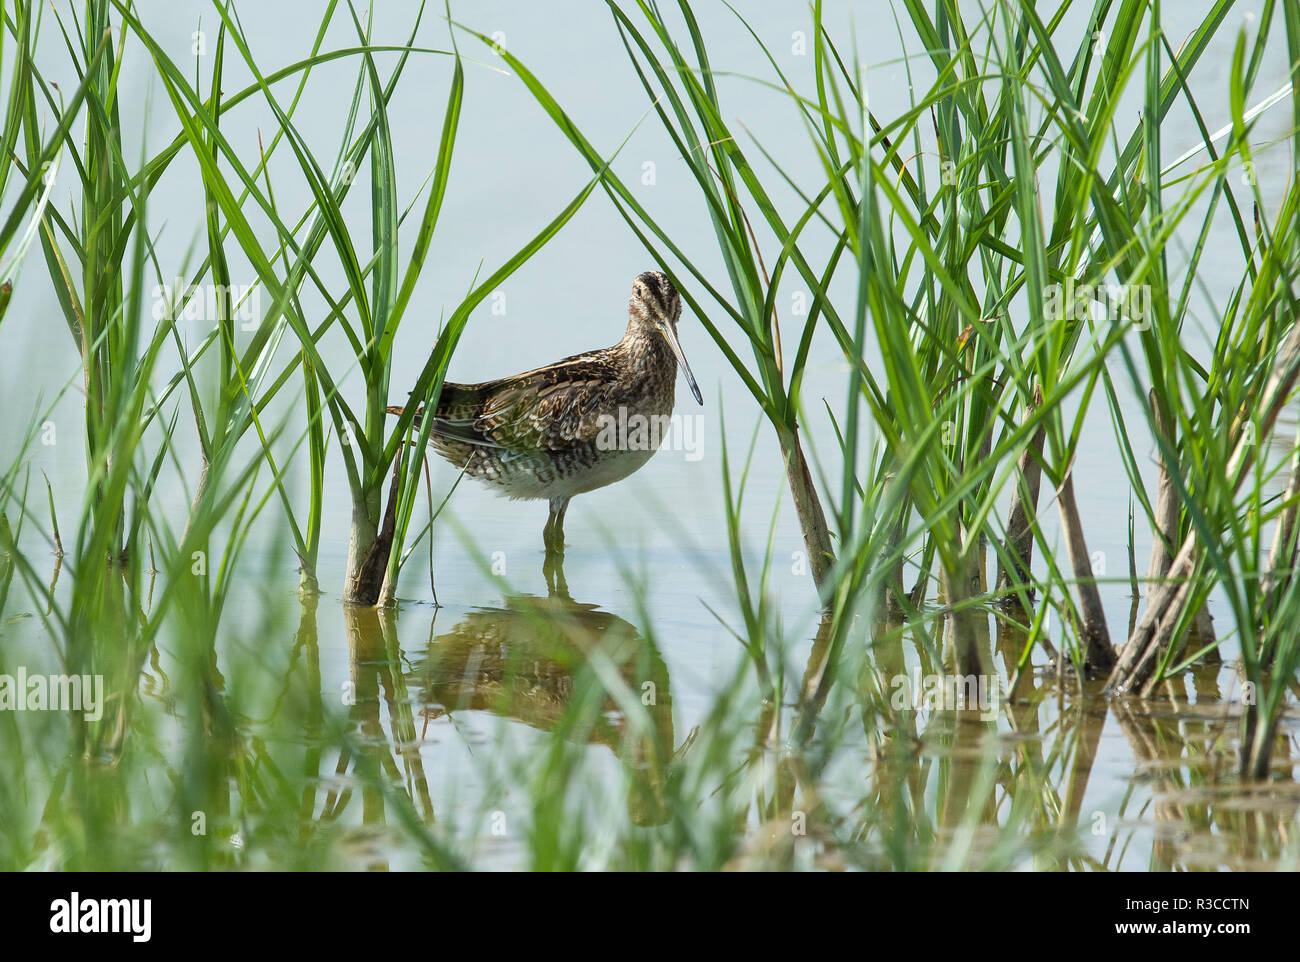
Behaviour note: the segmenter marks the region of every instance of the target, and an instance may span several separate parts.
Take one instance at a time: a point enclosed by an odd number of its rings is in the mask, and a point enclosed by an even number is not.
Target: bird
[[[471,477],[513,500],[547,500],[550,508],[542,539],[548,557],[562,557],[564,548],[563,523],[571,498],[622,480],[643,466],[655,453],[672,416],[678,365],[696,401],[703,406],[703,397],[680,344],[676,328],[681,314],[681,296],[664,272],[650,270],[634,279],[625,334],[614,346],[577,354],[531,371],[477,384],[443,383],[428,438],[436,453]],[[406,408],[390,405],[388,413],[400,416]],[[418,428],[425,412],[421,406],[414,420]]]

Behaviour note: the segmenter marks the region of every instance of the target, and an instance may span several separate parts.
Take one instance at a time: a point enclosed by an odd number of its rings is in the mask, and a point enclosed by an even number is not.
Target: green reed
[[[1240,523],[1265,516],[1261,458],[1254,487],[1234,496],[1251,458],[1232,461],[1245,423],[1241,412],[1273,379],[1275,362],[1288,361],[1289,203],[1256,253],[1230,180],[1236,159],[1252,168],[1247,109],[1254,80],[1278,12],[1294,36],[1294,4],[1267,4],[1253,41],[1240,40],[1229,94],[1235,117],[1230,141],[1219,154],[1188,82],[1234,5],[1220,2],[1176,51],[1162,31],[1160,3],[1103,1],[1086,12],[1091,29],[1057,46],[1072,3],[1044,18],[1032,6],[996,3],[971,16],[954,3],[903,4],[935,78],[910,110],[884,123],[869,108],[867,71],[837,47],[813,7],[815,97],[800,97],[757,35],[749,31],[771,67],[770,86],[790,92],[826,180],[800,184],[756,145],[771,170],[802,198],[796,217],[783,216],[723,114],[707,43],[687,3],[679,3],[675,28],[656,3],[636,3],[638,18],[609,3],[632,67],[695,180],[732,284],[733,298],[720,293],[696,264],[703,252],[676,244],[614,174],[604,177],[604,189],[654,256],[676,258],[685,296],[779,435],[789,465],[804,461],[798,444],[798,389],[809,342],[823,326],[851,361],[836,488],[841,565],[813,571],[825,601],[851,572],[881,570],[875,584],[911,610],[933,594],[927,585],[932,558],[949,619],[956,665],[979,666],[978,625],[969,616],[1009,598],[1030,617],[1031,631],[1015,670],[1023,670],[1038,641],[1054,655],[1044,620],[1029,607],[1036,592],[1061,604],[1069,659],[1079,673],[1106,674],[1116,663],[1112,687],[1132,685],[1132,661],[1145,641],[1116,645],[1102,603],[1098,577],[1074,491],[1079,440],[1088,417],[1105,412],[1111,420],[1139,502],[1164,550],[1153,551],[1151,600],[1166,605],[1175,594],[1177,605],[1158,620],[1160,672],[1140,676],[1148,691],[1172,667],[1182,644],[1169,644],[1196,628],[1203,657],[1218,650],[1202,606],[1211,588],[1261,582],[1259,538],[1243,538]],[[1206,372],[1188,318],[1195,277],[1217,211],[1228,210],[1249,267],[1235,300],[1248,310],[1223,328],[1253,352],[1246,367],[1238,355]],[[1171,182],[1163,166],[1160,129],[1177,103],[1196,117],[1211,162]],[[1116,382],[1151,397],[1149,424],[1162,458],[1161,485],[1173,498],[1147,491]],[[788,373],[775,310],[777,283],[790,268],[815,294]],[[593,168],[599,156],[542,81],[507,53],[507,63]],[[1175,551],[1195,529],[1235,545],[1254,544],[1255,561],[1233,568],[1225,552],[1194,544],[1171,572]],[[791,474],[792,491],[811,554],[822,543],[819,496],[800,493],[800,471]],[[1096,319],[1088,292],[1116,286],[1145,294],[1146,309],[1123,305],[1117,315]],[[838,239],[827,262],[813,265],[804,252],[801,234],[812,223],[827,224]],[[1047,542],[1038,514],[1040,474],[1060,512],[1064,551]],[[859,404],[866,405],[880,439],[865,477],[859,475]],[[827,292],[835,275],[853,271],[858,297],[851,313],[839,311]],[[707,315],[714,305],[734,322],[755,355],[752,366]],[[1189,266],[1171,277],[1168,248],[1189,231],[1200,239]],[[1249,770],[1257,770],[1282,702],[1272,700]],[[1119,120],[1130,91],[1140,90],[1143,109],[1139,126]],[[1232,599],[1238,625],[1261,618],[1259,604]],[[985,547],[992,545],[1000,573],[997,592],[988,592]],[[862,358],[867,331],[875,336],[883,376]],[[1263,684],[1254,643],[1242,653],[1253,686]],[[770,275],[760,254],[757,229],[778,249]],[[998,519],[1007,496],[1022,520],[1012,532]],[[918,582],[912,592],[902,590],[903,562],[918,564]],[[1254,733],[1256,706],[1248,703],[1244,723]],[[1033,548],[1048,573],[1033,575]],[[1255,253],[1268,254],[1262,280]],[[1264,411],[1270,436],[1276,407]]]

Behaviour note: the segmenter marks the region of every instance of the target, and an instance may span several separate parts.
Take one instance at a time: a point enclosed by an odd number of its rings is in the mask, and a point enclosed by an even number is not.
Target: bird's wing
[[[445,440],[478,446],[518,451],[539,450],[561,442],[593,441],[598,433],[595,414],[613,380],[608,365],[601,356],[584,353],[520,375],[472,385],[444,382],[431,435]],[[391,413],[401,413],[402,408],[388,408]]]

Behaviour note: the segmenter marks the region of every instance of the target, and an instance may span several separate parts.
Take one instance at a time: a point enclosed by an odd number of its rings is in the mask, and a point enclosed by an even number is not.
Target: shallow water
[[[319,601],[299,600],[295,563],[273,503],[255,527],[213,641],[215,678],[236,714],[232,742],[194,743],[194,720],[205,715],[181,682],[196,677],[186,639],[164,634],[142,669],[122,762],[107,776],[122,796],[105,809],[94,856],[39,827],[48,803],[63,804],[66,744],[54,722],[16,715],[29,755],[18,763],[24,791],[4,796],[24,844],[8,841],[7,865],[79,866],[412,867],[441,864],[422,831],[458,841],[452,858],[492,869],[533,865],[540,850],[583,867],[655,864],[683,846],[662,840],[696,815],[665,810],[665,782],[683,778],[700,807],[699,825],[730,824],[726,866],[1139,870],[1295,868],[1300,860],[1300,796],[1290,752],[1278,753],[1270,785],[1243,788],[1234,780],[1239,688],[1229,640],[1223,666],[1201,669],[1177,684],[1172,704],[1111,703],[1051,671],[1043,654],[991,720],[971,711],[925,709],[889,720],[878,737],[861,705],[824,714],[838,748],[817,779],[801,778],[788,759],[752,749],[762,732],[791,725],[792,705],[774,713],[747,687],[723,720],[715,712],[745,656],[727,626],[739,622],[723,518],[721,409],[732,451],[744,451],[758,413],[703,330],[683,317],[682,342],[706,397],[700,410],[682,390],[677,411],[701,418],[701,450],[663,451],[627,482],[577,498],[567,518],[569,600],[549,598],[541,564],[542,505],[504,501],[468,483],[458,487],[435,537],[436,608],[422,545],[402,575],[398,612],[353,612],[339,603],[351,508],[339,463],[331,458]],[[568,202],[590,175],[516,79],[493,72],[491,54],[475,52],[487,65],[472,68],[444,224],[416,293],[393,380],[395,404],[422,365],[441,317],[484,265],[499,264]],[[473,316],[449,375],[466,383],[527,369],[619,338],[632,277],[650,263],[613,208],[597,195],[563,233]],[[479,3],[457,14],[483,32],[505,29],[508,46],[546,80],[592,141],[610,150],[637,127],[614,167],[632,184],[654,163],[644,201],[674,234],[713,248],[703,208],[653,116],[638,127],[647,103],[609,21],[579,4]],[[40,263],[32,261],[5,319],[0,360],[0,465],[13,461],[36,397],[53,404],[57,441],[29,452],[34,477],[47,473],[60,519],[77,518],[85,481],[76,361]],[[761,431],[745,495],[745,528],[755,569],[776,511],[773,580],[793,680],[813,654],[817,621],[811,580],[792,560],[803,549],[774,438]],[[1130,623],[1127,576],[1129,484],[1100,404],[1082,438],[1079,498],[1092,549],[1110,563],[1103,595],[1113,635]],[[411,196],[427,174],[449,68],[444,58],[414,58],[392,107],[403,196]],[[735,115],[795,173],[820,174],[788,135],[791,113],[780,95],[738,76],[721,81]],[[892,116],[908,103],[895,36],[864,24],[876,4],[828,4],[828,20],[855,27],[863,61],[874,62],[873,110]],[[13,590],[2,613],[3,665],[56,672],[49,631],[27,592]],[[163,182],[155,204],[175,271],[201,229],[197,170],[183,168]],[[722,5],[699,11],[716,69],[757,75],[764,62]],[[246,28],[286,63],[309,51],[290,4],[243,10]],[[328,145],[341,127],[336,101],[351,94],[352,66],[321,70],[338,82],[310,87],[297,121]],[[844,366],[828,336],[814,343],[805,403],[841,399]],[[887,625],[859,633],[894,676],[923,670],[918,646]],[[755,801],[731,822],[711,810],[713,791],[690,780],[729,771],[752,782]],[[745,13],[764,40],[785,51],[804,11],[767,6]],[[176,129],[155,89],[147,125],[128,112],[123,143],[166,144]],[[805,806],[818,796],[843,817],[791,836],[790,780]],[[154,503],[172,519],[184,519],[197,469],[181,484],[166,473]],[[287,155],[272,167],[279,202],[295,210],[310,199]],[[1224,30],[1197,89],[1224,89],[1232,34]],[[988,645],[1004,681],[1014,673],[1015,640],[988,622]],[[217,843],[191,853],[183,830],[200,798]],[[1241,266],[1229,258],[1205,263],[1205,287],[1221,301]],[[144,104],[150,91],[139,55],[123,75],[124,100]],[[251,149],[275,119],[251,108],[234,134]],[[652,683],[651,731],[636,731],[625,708]],[[828,420],[809,419],[809,446],[828,456],[836,449]],[[185,50],[195,25],[178,20],[158,34],[167,49]],[[1260,177],[1286,177],[1286,149],[1260,152]],[[30,537],[26,556],[36,571],[54,573],[49,547]],[[1266,63],[1257,89],[1271,91],[1285,81],[1285,64]],[[1166,7],[1190,31],[1208,2]],[[391,7],[377,33],[403,34],[407,12]],[[366,236],[363,189],[349,202],[358,236]],[[725,730],[726,765],[699,761]],[[572,721],[578,698],[596,698],[590,725]],[[1262,121],[1264,140],[1285,130],[1285,110]],[[444,47],[444,25],[430,19],[422,43]],[[181,441],[180,464],[197,466],[192,432]],[[164,4],[144,5],[146,20],[162,25]],[[1135,555],[1146,558],[1151,536],[1138,528]],[[434,481],[445,492],[456,473],[441,465]],[[1291,748],[1299,728],[1294,712],[1283,724]],[[247,82],[232,62],[232,87]]]
[[[711,825],[710,795],[729,789],[751,796],[718,867],[1096,870],[1251,870],[1300,868],[1294,752],[1300,716],[1289,711],[1271,782],[1241,787],[1236,776],[1239,701],[1232,669],[1205,667],[1168,686],[1169,702],[1111,701],[1040,664],[1010,691],[994,691],[992,711],[964,710],[911,689],[910,710],[868,727],[871,710],[849,703],[827,706],[818,725],[834,754],[815,780],[798,770],[823,747],[815,738],[806,759],[779,749],[793,719],[752,697],[741,697],[721,720],[713,702],[739,659],[725,638],[704,649],[698,639],[717,634],[701,620],[651,616],[653,640],[640,627],[634,604],[616,611],[559,597],[508,595],[482,607],[405,602],[397,612],[343,608],[330,598],[295,600],[287,582],[239,589],[231,614],[254,613],[240,629],[223,626],[214,661],[217,688],[238,720],[235,742],[209,737],[194,745],[194,721],[204,711],[185,692],[184,639],[163,638],[143,669],[123,759],[99,775],[127,797],[107,814],[115,840],[78,864],[88,867],[290,867],[398,869],[464,864],[487,868],[668,866],[678,823]],[[55,866],[70,855],[64,846],[44,847],[41,811],[50,800],[66,805],[64,737],[54,721],[19,716],[29,735],[22,818],[33,828],[29,865]],[[897,624],[875,624],[875,670],[892,696],[898,673],[920,682],[923,668]],[[34,670],[55,670],[36,617],[6,623],[7,652]],[[1012,675],[1022,637],[1004,629],[987,640],[1002,679]],[[412,816],[455,847],[445,864],[413,842]],[[200,809],[208,819],[209,848],[188,852],[187,819]],[[650,685],[649,730],[635,729],[622,699],[642,697]],[[727,768],[711,765],[709,735],[729,734]],[[571,833],[572,852],[546,861],[551,832]],[[838,816],[825,824],[816,813],[821,803]],[[809,648],[795,645],[792,673]]]

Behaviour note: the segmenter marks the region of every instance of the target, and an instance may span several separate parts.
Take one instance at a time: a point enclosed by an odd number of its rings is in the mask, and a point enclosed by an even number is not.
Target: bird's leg
[[[566,510],[570,499],[566,497],[552,497],[549,502],[549,516],[543,532],[544,545],[548,556],[553,555],[562,556],[564,548],[563,523]]]
[[[554,597],[569,598],[568,589],[563,569],[564,547],[563,522],[569,499],[565,497],[551,498],[548,520],[543,534],[546,551],[543,569],[548,588],[548,594]]]
[[[565,600],[571,600],[563,566],[563,554],[548,552],[543,563],[543,572],[547,587],[549,597]]]

